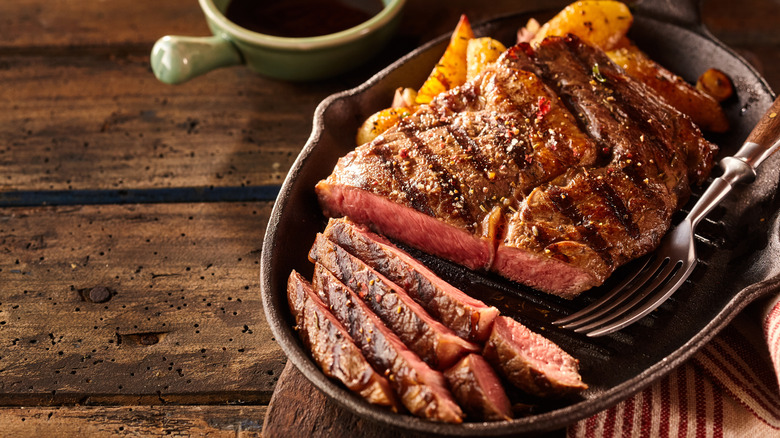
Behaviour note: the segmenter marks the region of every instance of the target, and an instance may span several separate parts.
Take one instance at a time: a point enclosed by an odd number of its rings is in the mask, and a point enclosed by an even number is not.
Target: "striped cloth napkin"
[[[567,437],[607,438],[614,437],[695,437],[708,438],[731,437],[780,437],[780,296],[755,303],[739,314],[732,323],[684,364],[647,388],[615,406],[570,426],[567,431]]]

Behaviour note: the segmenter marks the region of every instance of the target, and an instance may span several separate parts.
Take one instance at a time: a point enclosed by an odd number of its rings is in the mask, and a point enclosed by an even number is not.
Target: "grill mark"
[[[565,192],[551,185],[546,192],[548,197],[556,209],[562,214],[570,219],[583,237],[584,242],[593,249],[611,269],[614,265],[614,261],[611,255],[608,251],[608,246],[605,240],[598,232],[590,221],[589,222],[569,199]]]
[[[490,164],[484,152],[477,142],[476,142],[460,127],[456,128],[447,124],[446,128],[448,132],[452,137],[460,148],[465,152],[472,152],[469,156],[469,162],[474,170],[480,172],[488,180],[488,171],[490,167]]]
[[[609,210],[618,221],[623,225],[630,237],[637,239],[641,236],[638,226],[633,219],[633,215],[623,202],[619,195],[615,192],[613,188],[602,180],[599,180],[588,173],[585,173],[587,180],[593,191],[603,199],[605,205],[609,206]]]
[[[639,167],[628,165],[621,169],[624,174],[627,175],[631,182],[642,191],[642,194],[647,198],[657,198],[660,194],[650,186],[648,181],[646,181],[648,178],[644,170],[646,166]]]
[[[399,185],[401,189],[406,195],[412,208],[426,215],[433,217],[435,213],[432,209],[427,195],[419,190],[414,185],[410,184],[410,181],[401,174],[399,162],[394,158],[394,154],[389,149],[386,143],[373,149],[382,162],[384,168],[388,168],[391,172],[390,177],[394,179]]]
[[[461,189],[452,184],[453,177],[435,158],[437,157],[419,137],[411,130],[405,129],[400,131],[409,141],[413,143],[418,153],[428,164],[431,171],[431,175],[435,177],[438,183],[441,187],[443,196],[448,196],[450,200],[449,204],[453,209],[453,213],[459,214],[462,219],[471,227],[476,221],[471,213],[466,207],[466,202]]]

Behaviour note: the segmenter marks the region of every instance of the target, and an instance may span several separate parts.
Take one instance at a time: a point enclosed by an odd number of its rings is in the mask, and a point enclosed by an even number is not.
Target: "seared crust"
[[[688,200],[691,184],[701,184],[710,172],[717,148],[706,140],[690,119],[658,98],[649,88],[625,75],[602,51],[588,46],[574,36],[546,38],[535,52],[527,43],[509,48],[493,66],[469,83],[441,95],[371,143],[363,145],[340,160],[332,174],[316,188],[325,213],[332,216],[347,216],[412,246],[455,261],[473,269],[489,269],[544,291],[568,298],[601,284],[617,267],[654,249],[669,228],[672,214]]]

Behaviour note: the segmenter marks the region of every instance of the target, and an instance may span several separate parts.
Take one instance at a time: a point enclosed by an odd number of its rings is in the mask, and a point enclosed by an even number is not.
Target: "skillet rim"
[[[753,284],[734,294],[732,298],[702,330],[667,356],[633,377],[594,396],[557,409],[507,422],[464,423],[460,425],[436,423],[407,415],[401,415],[372,406],[325,376],[302,348],[281,311],[277,302],[282,300],[271,289],[274,247],[278,237],[276,232],[280,221],[284,219],[284,210],[294,189],[294,183],[301,174],[307,160],[322,138],[327,111],[338,102],[355,99],[376,85],[398,68],[448,40],[449,35],[443,35],[419,47],[391,64],[357,87],[331,95],[321,102],[315,110],[312,133],[294,163],[282,186],[268,223],[261,256],[261,294],[266,317],[273,333],[288,358],[307,379],[330,398],[346,409],[360,416],[408,431],[464,436],[478,434],[496,436],[511,433],[537,433],[557,429],[605,409],[638,392],[688,359],[722,329],[748,304],[761,296],[780,289],[780,274]],[[678,23],[662,21],[656,16],[640,16],[641,20],[654,21],[681,28],[713,43],[723,57],[729,56],[748,70],[760,93],[774,99],[774,94],[766,81],[752,65],[716,38],[699,23],[684,26]],[[527,11],[499,16],[475,26],[475,30],[520,16],[528,16],[542,11]]]

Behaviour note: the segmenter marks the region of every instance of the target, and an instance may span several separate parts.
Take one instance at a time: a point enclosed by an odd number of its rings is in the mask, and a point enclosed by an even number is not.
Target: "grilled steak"
[[[313,358],[327,376],[341,381],[346,387],[360,395],[370,403],[390,407],[394,412],[398,412],[400,405],[396,396],[387,379],[377,374],[354,343],[344,327],[335,317],[316,294],[309,283],[294,270],[289,277],[287,288],[288,303],[296,322],[296,327],[305,346],[311,353]]]
[[[314,287],[329,305],[333,313],[346,328],[352,338],[375,369],[386,376],[395,390],[404,406],[414,415],[437,421],[456,423],[462,423],[463,413],[452,397],[442,374],[431,368],[409,349],[402,342],[359,297],[321,265],[315,264]]]
[[[578,361],[552,342],[509,317],[499,316],[494,323],[491,335],[483,351],[484,358],[497,369],[507,380],[520,389],[530,394],[543,397],[555,397],[578,392],[587,388],[578,371]]]
[[[715,148],[705,140],[691,121],[653,95],[647,88],[624,75],[603,53],[584,44],[578,38],[547,38],[535,53],[522,45],[509,50],[507,57],[519,65],[534,70],[574,108],[580,122],[593,138],[612,151],[611,160],[602,168],[574,168],[551,183],[540,185],[528,196],[517,211],[506,216],[506,232],[498,249],[493,269],[507,277],[568,298],[586,289],[600,284],[619,266],[652,250],[669,228],[672,214],[686,201],[690,193],[689,181],[700,183],[710,170]],[[597,67],[598,81],[593,77]]]
[[[491,421],[510,420],[512,416],[511,406],[508,398],[496,373],[482,356],[477,354],[470,354],[462,359],[451,368],[445,371],[444,375],[450,386],[451,391],[460,405],[466,412],[470,419],[481,421]]]
[[[350,287],[387,326],[414,352],[432,367],[442,370],[450,366],[466,354],[479,351],[479,346],[464,340],[431,316],[402,289],[358,259],[319,233],[310,252],[310,258],[328,270],[341,282]]]
[[[597,159],[597,146],[577,127],[574,117],[559,101],[553,91],[534,75],[499,63],[475,80],[452,92],[438,97],[428,106],[424,106],[389,131],[341,159],[330,177],[316,186],[324,210],[331,216],[347,216],[361,223],[370,223],[380,232],[460,263],[472,269],[487,268],[492,264],[501,211],[516,202],[515,197],[543,182],[551,180],[572,166],[591,164]]]
[[[331,219],[323,233],[323,235],[360,259],[403,289],[430,314],[452,330],[459,336],[474,342],[483,342],[487,340],[493,321],[500,311],[494,307],[486,304],[469,296],[443,280],[421,263],[383,237],[373,233],[365,227],[344,219]]]
[[[604,281],[618,266],[653,249],[668,229],[673,212],[688,199],[691,183],[701,183],[710,171],[716,147],[705,140],[691,120],[655,96],[648,88],[625,75],[604,53],[571,36],[547,38],[536,51],[524,43],[509,49],[494,65],[472,81],[439,96],[381,136],[343,157],[329,177],[315,187],[324,211],[330,216],[345,216],[422,250],[457,262],[469,268],[491,269],[506,277],[547,292],[569,298]]]

